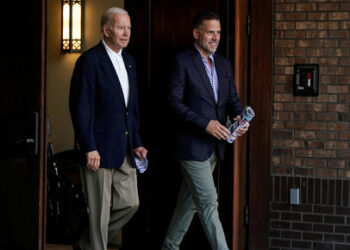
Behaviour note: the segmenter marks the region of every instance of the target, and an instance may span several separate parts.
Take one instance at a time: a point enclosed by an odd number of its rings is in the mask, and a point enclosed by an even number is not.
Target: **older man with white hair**
[[[137,90],[135,60],[123,50],[128,45],[131,32],[130,17],[125,10],[114,7],[107,10],[101,18],[101,30],[103,37],[100,43],[82,54],[76,62],[71,82],[70,97],[70,110],[78,147],[83,156],[83,176],[86,184],[89,212],[89,233],[82,237],[79,245],[81,249],[106,250],[108,242],[113,238],[132,217],[138,209],[139,201],[137,186],[137,179],[135,158],[143,161],[147,155],[147,151],[142,145],[138,130],[139,126]]]

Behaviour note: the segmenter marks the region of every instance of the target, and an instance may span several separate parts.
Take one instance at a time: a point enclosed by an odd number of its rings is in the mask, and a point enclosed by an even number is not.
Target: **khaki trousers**
[[[107,169],[101,168],[96,171],[89,170],[85,166],[83,169],[83,177],[85,180],[89,211],[89,233],[82,237],[80,241],[80,246],[82,249],[101,250],[106,250],[108,242],[113,239],[126,223],[130,220],[137,210],[139,205],[139,199],[137,185],[137,178],[136,169],[132,167],[132,165],[129,154],[127,155],[122,166],[118,169]]]

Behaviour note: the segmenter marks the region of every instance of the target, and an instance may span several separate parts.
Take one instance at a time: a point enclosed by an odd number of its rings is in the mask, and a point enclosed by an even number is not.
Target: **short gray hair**
[[[118,14],[127,14],[129,13],[125,10],[121,8],[116,7],[112,7],[108,9],[104,12],[104,13],[101,18],[101,31],[103,34],[103,26],[109,23],[110,20],[113,15]]]

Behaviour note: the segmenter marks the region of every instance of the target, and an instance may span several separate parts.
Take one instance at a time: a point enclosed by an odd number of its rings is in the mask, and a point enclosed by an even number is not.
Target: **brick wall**
[[[350,206],[349,201],[350,155],[350,0],[274,0],[274,19],[273,116],[272,139],[272,163],[271,170],[274,189],[270,208],[271,212],[270,228],[271,232],[270,243],[271,249],[350,249]],[[295,63],[318,64],[320,68],[319,81],[319,93],[318,97],[300,96],[293,96],[292,84],[293,80],[293,67]],[[301,193],[302,204],[298,206],[289,206],[288,201],[288,195],[290,186],[299,185]]]

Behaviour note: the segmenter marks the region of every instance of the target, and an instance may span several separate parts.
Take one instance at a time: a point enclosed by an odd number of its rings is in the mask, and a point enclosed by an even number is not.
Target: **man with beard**
[[[176,125],[176,137],[174,151],[174,155],[178,162],[183,175],[183,182],[180,190],[176,207],[161,250],[175,250],[179,249],[180,244],[191,223],[193,215],[197,212],[204,231],[212,249],[219,250],[227,250],[228,248],[223,230],[218,214],[217,194],[212,173],[219,159],[224,159],[224,146],[230,134],[229,130],[224,126],[228,115],[234,120],[239,119],[243,108],[236,91],[231,63],[223,57],[215,53],[220,40],[221,27],[219,16],[210,12],[204,12],[197,15],[193,21],[194,48],[176,55],[174,67],[170,80],[170,87],[169,102]],[[248,129],[249,125],[239,131],[239,135],[243,135]]]

